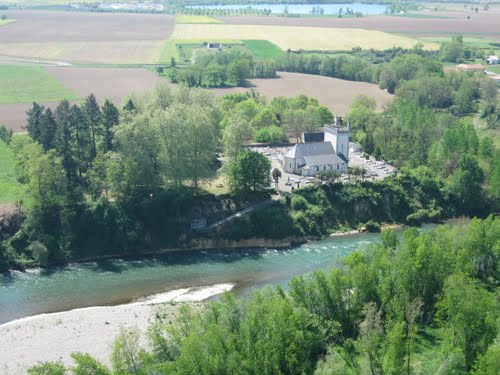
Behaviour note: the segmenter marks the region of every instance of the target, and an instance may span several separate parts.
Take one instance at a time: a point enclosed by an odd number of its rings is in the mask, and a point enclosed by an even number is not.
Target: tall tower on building
[[[344,158],[346,162],[349,160],[349,135],[350,131],[349,129],[349,125],[345,126],[343,124],[342,118],[336,117],[333,124],[326,124],[324,127],[324,142],[331,142],[336,154]]]

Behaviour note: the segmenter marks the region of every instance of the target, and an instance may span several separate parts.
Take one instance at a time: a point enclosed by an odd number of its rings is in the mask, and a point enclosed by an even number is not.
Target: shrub
[[[379,224],[371,220],[365,223],[365,229],[369,232],[380,232],[381,230],[381,228]]]
[[[40,266],[45,266],[48,264],[48,260],[49,252],[46,246],[40,242],[38,241],[34,241],[28,246],[28,250],[32,253],[33,257]]]
[[[261,143],[274,143],[282,141],[284,137],[284,133],[282,129],[274,125],[269,126],[260,129],[255,132],[254,137],[255,141]]]

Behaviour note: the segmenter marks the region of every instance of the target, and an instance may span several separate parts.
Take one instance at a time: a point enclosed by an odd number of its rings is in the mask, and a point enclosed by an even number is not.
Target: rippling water
[[[328,268],[356,249],[370,244],[379,240],[379,234],[357,234],[330,238],[285,250],[268,249],[264,250],[246,250],[192,251],[155,257],[132,260],[118,259],[100,262],[91,262],[41,270],[39,269],[0,275],[0,324],[15,319],[42,313],[61,311],[90,306],[126,303],[150,295],[184,287],[225,283],[235,283],[234,291],[240,295],[247,293],[254,287],[272,283],[286,286],[292,277],[320,269]]]

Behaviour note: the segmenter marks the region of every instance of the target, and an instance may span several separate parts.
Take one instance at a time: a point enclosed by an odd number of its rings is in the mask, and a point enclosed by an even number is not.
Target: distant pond
[[[347,14],[347,8],[351,9],[354,13],[360,12],[364,15],[377,15],[384,14],[387,8],[387,5],[377,4],[347,3],[342,4],[242,4],[220,5],[202,5],[190,6],[190,8],[213,9],[240,9],[250,7],[254,9],[270,9],[273,14],[281,14],[285,13],[285,8],[289,14],[310,14],[313,8],[321,7],[324,11],[324,14],[338,14],[341,8],[343,14]]]

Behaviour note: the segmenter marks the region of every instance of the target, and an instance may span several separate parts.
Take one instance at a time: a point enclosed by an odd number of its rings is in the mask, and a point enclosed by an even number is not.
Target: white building
[[[487,57],[486,60],[487,63],[492,65],[495,64],[500,64],[499,57],[495,55],[491,55]]]
[[[340,125],[337,119],[333,125],[325,125],[324,130],[324,142],[309,142],[296,144],[284,157],[283,164],[283,168],[285,172],[306,176],[314,176],[320,172],[331,171],[336,171],[341,173],[347,171],[349,151],[349,129]]]

